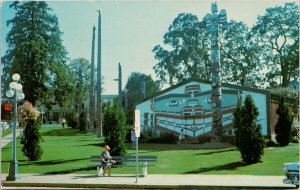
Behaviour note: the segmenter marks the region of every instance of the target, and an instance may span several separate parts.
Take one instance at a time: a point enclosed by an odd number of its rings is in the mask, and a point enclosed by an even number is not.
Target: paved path
[[[11,186],[16,187],[54,187],[77,188],[97,188],[134,189],[139,188],[143,189],[148,188],[156,188],[160,189],[164,188],[179,189],[198,189],[202,188],[209,189],[233,189],[243,189],[247,188],[256,189],[284,189],[295,188],[291,185],[287,185],[282,183],[283,176],[260,176],[238,175],[206,175],[190,174],[186,175],[164,174],[166,175],[158,174],[149,174],[148,176],[139,178],[137,183],[135,183],[136,179],[134,175],[115,174],[111,177],[97,177],[96,175],[86,174],[76,174],[54,175],[26,174],[21,174],[21,180],[12,182],[8,181],[2,181],[2,185],[5,187]],[[7,174],[3,174],[2,179],[5,179]]]
[[[5,147],[5,146],[13,140],[13,133],[10,133],[10,134],[4,137],[4,139],[2,136],[1,148]],[[17,128],[16,133],[17,138],[20,134],[21,133],[20,129],[18,129]]]

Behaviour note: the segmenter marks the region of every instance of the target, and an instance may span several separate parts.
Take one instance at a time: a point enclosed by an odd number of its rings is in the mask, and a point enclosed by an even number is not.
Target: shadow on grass
[[[87,171],[94,170],[96,173],[96,167],[94,166],[86,166],[88,167],[76,168],[67,170],[55,171],[47,172],[44,174],[68,174],[80,171]]]
[[[74,162],[82,160],[88,160],[91,158],[82,158],[78,159],[64,160],[56,160],[40,161],[29,161],[26,163],[22,163],[18,165],[22,166],[33,165],[38,165],[42,166],[47,165],[53,165],[66,163],[70,162]]]
[[[99,143],[93,143],[80,145],[83,146],[93,146],[100,147],[104,147],[105,143],[101,142],[97,142]]]
[[[211,171],[228,170],[234,170],[240,167],[244,167],[249,165],[251,164],[246,163],[236,162],[232,162],[230,163],[226,163],[228,164],[221,165],[210,167],[205,167],[194,170],[189,171],[184,173],[185,174],[197,174]]]
[[[193,155],[209,155],[213,154],[227,152],[234,151],[238,150],[235,148],[230,148],[232,149],[227,149],[215,151],[206,152],[204,153],[199,153]]]
[[[61,128],[63,129],[58,129],[45,132],[42,133],[42,136],[74,136],[79,135],[86,134],[86,132],[82,132],[77,129],[67,128]]]

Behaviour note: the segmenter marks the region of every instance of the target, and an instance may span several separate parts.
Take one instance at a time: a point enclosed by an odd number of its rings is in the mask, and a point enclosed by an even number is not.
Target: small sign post
[[[140,136],[140,110],[135,110],[135,129],[136,145],[136,182],[134,183],[138,183],[138,139]]]

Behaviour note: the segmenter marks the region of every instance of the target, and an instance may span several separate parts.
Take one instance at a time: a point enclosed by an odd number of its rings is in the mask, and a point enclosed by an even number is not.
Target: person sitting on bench
[[[104,150],[101,154],[101,164],[103,168],[103,176],[105,176],[105,171],[108,170],[108,176],[111,176],[110,172],[111,172],[112,163],[113,164],[117,163],[113,160],[112,161],[112,157],[111,157],[109,152],[110,148],[108,145],[106,145],[104,146]]]

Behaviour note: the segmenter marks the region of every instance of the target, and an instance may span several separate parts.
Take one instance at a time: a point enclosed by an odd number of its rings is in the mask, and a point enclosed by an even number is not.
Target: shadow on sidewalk
[[[189,171],[184,173],[185,174],[197,174],[211,171],[226,170],[233,170],[240,167],[244,167],[249,165],[251,164],[246,163],[236,162],[232,162],[230,163],[226,163],[228,164],[221,165],[210,167],[205,167],[194,170]]]

